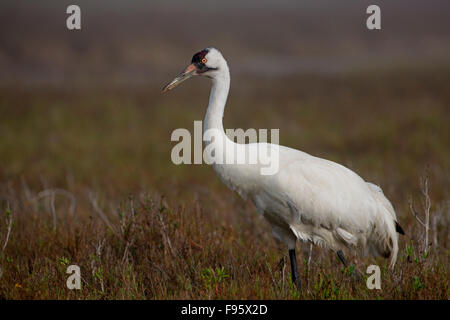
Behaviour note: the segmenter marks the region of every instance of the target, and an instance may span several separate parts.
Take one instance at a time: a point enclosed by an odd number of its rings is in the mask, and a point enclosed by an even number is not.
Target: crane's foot
[[[344,255],[342,251],[340,250],[338,250],[337,253],[338,257],[345,267],[346,268],[348,268],[348,266]],[[354,270],[353,275],[356,279],[357,281],[361,282],[362,280],[362,278],[358,271],[353,267]]]
[[[290,249],[289,252],[290,259],[291,265],[291,275],[292,281],[295,285],[298,291],[300,291],[301,287],[300,278],[299,276],[297,263],[295,249]]]

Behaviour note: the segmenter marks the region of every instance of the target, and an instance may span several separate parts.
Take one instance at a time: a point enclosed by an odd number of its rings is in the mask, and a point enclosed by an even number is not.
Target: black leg
[[[289,252],[290,259],[291,265],[291,270],[292,280],[293,282],[296,286],[299,291],[301,287],[300,281],[297,264],[295,249],[290,249]]]
[[[341,261],[344,265],[346,267],[347,267],[347,263],[343,253],[341,250],[338,250],[337,253],[338,256]]]

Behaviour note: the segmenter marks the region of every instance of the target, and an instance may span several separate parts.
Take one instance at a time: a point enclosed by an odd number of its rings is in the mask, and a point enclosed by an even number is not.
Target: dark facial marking
[[[191,63],[193,63],[197,68],[197,73],[203,73],[212,70],[217,70],[217,68],[211,68],[207,67],[203,62],[202,64],[202,59],[208,54],[209,50],[205,49],[193,55]]]
[[[208,51],[208,50],[205,49],[193,55],[191,63],[197,64],[201,64],[201,60],[207,55]]]

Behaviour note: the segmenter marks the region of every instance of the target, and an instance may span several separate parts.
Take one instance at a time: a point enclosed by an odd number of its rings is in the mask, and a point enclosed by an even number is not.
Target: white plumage
[[[273,175],[260,175],[260,165],[214,164],[213,167],[223,182],[230,188],[236,191],[244,198],[251,198],[259,212],[263,214],[272,225],[274,235],[291,249],[295,248],[296,238],[312,242],[336,251],[349,246],[358,246],[375,255],[391,256],[391,266],[395,264],[398,248],[398,239],[395,226],[396,217],[392,206],[379,187],[365,181],[355,173],[347,168],[334,162],[312,156],[297,150],[279,146],[279,172]],[[258,149],[251,144],[241,146],[254,152]],[[270,148],[271,144],[264,144]],[[235,143],[230,140],[226,143]]]
[[[273,175],[261,175],[262,163],[250,164],[212,164],[220,179],[229,187],[237,192],[244,198],[250,198],[260,213],[264,215],[272,226],[274,235],[288,246],[290,250],[295,248],[296,240],[310,241],[337,252],[344,247],[359,247],[373,254],[391,258],[391,266],[395,265],[398,249],[398,241],[396,215],[392,206],[379,187],[366,181],[349,169],[337,163],[312,156],[304,152],[290,148],[266,143],[236,144],[227,137],[223,129],[222,120],[230,84],[229,68],[221,53],[216,48],[208,48],[194,55],[191,64],[182,75],[165,87],[171,90],[189,72],[193,75],[205,75],[212,79],[211,93],[204,123],[204,131],[213,130],[219,133],[219,139],[212,141],[205,141],[207,147],[214,143],[215,157],[226,157],[227,150],[234,147],[237,154],[255,154],[263,147],[279,153],[279,171]]]

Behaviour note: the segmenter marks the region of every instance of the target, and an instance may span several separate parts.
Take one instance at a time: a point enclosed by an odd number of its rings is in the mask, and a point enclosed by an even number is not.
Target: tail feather
[[[404,231],[397,221],[395,221],[396,232],[397,232],[402,235],[405,235],[405,232]]]
[[[404,234],[403,230],[396,220],[396,215],[393,207],[389,200],[384,195],[381,188],[371,183],[367,183],[372,191],[372,193],[379,204],[379,209],[377,213],[374,229],[370,240],[373,244],[371,250],[376,255],[380,255],[387,258],[391,256],[390,267],[393,268],[397,259],[398,249],[398,234],[396,233]]]

